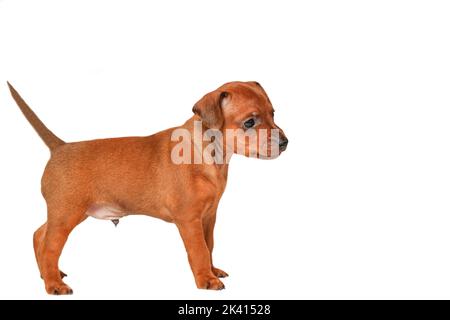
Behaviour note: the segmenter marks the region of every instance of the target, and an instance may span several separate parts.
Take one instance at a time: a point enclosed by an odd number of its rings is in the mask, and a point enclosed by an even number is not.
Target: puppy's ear
[[[220,129],[223,125],[224,119],[222,111],[222,107],[226,98],[229,97],[229,93],[224,91],[216,90],[215,91],[208,93],[195,104],[192,110],[195,114],[200,116],[202,120],[206,127],[214,129]]]

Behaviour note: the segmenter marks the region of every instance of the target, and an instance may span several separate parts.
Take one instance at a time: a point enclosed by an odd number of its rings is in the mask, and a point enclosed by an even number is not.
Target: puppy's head
[[[288,140],[285,134],[274,122],[274,109],[268,96],[262,86],[257,82],[230,82],[207,94],[194,105],[193,112],[199,116],[203,122],[204,126],[211,129],[221,130],[227,151],[248,156],[266,159],[270,159],[278,157],[280,153],[287,148]]]

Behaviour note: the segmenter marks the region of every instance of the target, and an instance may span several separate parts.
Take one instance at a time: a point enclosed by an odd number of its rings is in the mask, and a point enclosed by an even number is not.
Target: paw
[[[73,290],[67,285],[65,283],[61,282],[62,283],[55,283],[47,285],[46,286],[46,290],[48,294],[57,295],[69,295],[73,294]]]
[[[212,271],[216,277],[220,278],[224,278],[229,276],[226,272],[220,269],[213,267],[212,266]]]
[[[214,277],[198,277],[196,281],[197,282],[197,286],[199,289],[216,290],[221,290],[225,289],[225,286],[218,278]]]

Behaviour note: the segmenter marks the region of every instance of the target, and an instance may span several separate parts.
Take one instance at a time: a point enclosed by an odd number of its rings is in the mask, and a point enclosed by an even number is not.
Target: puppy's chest
[[[217,170],[210,169],[208,170],[203,171],[203,176],[209,183],[209,184],[213,186],[213,189],[215,189],[217,193],[218,193],[220,197],[224,191],[226,186],[227,178],[226,171],[225,173]]]

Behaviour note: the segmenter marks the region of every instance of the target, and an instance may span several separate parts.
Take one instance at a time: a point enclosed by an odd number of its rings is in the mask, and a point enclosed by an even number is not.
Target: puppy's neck
[[[227,170],[229,161],[231,160],[232,152],[227,152],[227,148],[225,148],[223,140],[224,136],[222,131],[222,139],[212,141],[208,139],[204,139],[204,133],[210,129],[202,124],[201,117],[194,115],[189,119],[180,127],[189,131],[191,139],[191,151],[196,150],[197,154],[203,155],[203,151],[210,145],[213,143],[216,147],[215,149],[219,153],[214,155],[216,159],[220,159],[220,161],[216,161],[212,164],[204,164],[207,165],[214,166],[219,169],[223,169]]]

